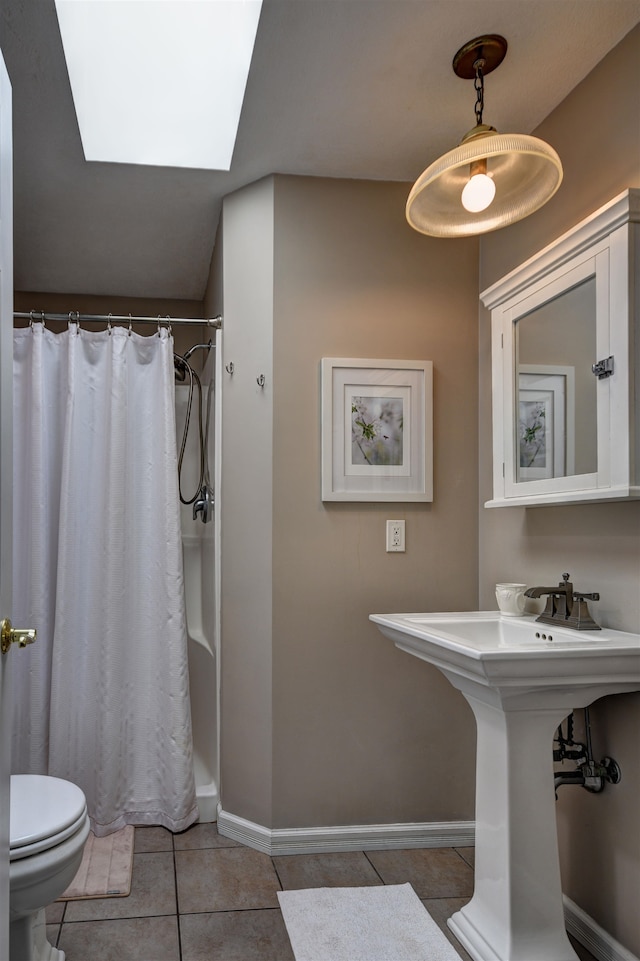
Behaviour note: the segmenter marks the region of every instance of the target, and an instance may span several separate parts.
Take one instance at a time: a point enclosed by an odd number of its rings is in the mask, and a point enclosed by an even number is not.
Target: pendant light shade
[[[494,128],[482,123],[484,75],[500,63],[506,52],[506,42],[502,37],[480,37],[461,48],[454,59],[454,71],[465,78],[475,77],[477,124],[463,139],[460,145],[439,158],[424,171],[411,190],[406,204],[406,217],[411,227],[424,234],[441,238],[471,236],[501,228],[522,219],[541,207],[554,195],[562,181],[562,165],[556,151],[541,139],[521,134],[499,134]]]

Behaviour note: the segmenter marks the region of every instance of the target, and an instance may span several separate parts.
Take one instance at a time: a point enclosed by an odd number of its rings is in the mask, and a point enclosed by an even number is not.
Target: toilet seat
[[[58,778],[38,775],[11,775],[10,827],[10,861],[33,855],[53,847],[70,837],[81,828],[87,817],[86,800],[82,791],[74,784]]]

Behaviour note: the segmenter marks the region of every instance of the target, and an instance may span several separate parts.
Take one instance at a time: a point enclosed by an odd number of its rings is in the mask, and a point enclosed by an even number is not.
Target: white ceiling
[[[450,66],[453,55],[463,43],[482,33],[501,33],[510,43],[505,61],[485,82],[485,120],[503,131],[531,132],[629,30],[640,21],[640,0],[264,0],[231,171],[213,172],[84,162],[52,0],[2,0],[0,7],[0,42],[14,90],[15,286],[19,290],[201,300],[203,295],[223,196],[270,173],[410,181],[475,124],[473,83],[456,78]]]

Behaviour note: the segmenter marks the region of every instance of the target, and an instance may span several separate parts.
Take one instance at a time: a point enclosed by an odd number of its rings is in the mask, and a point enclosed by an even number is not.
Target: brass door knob
[[[0,623],[0,649],[3,655],[7,653],[12,643],[17,643],[21,649],[35,642],[37,634],[36,629],[25,629],[13,628],[9,619],[3,619]]]

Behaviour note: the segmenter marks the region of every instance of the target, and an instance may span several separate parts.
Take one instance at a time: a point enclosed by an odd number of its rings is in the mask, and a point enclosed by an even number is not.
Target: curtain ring
[[[30,311],[30,315],[29,326],[32,327],[33,327],[34,320],[33,316],[34,312],[33,310]]]
[[[112,325],[111,321],[112,317],[112,313],[108,313],[107,324],[107,329],[110,337],[112,334]]]
[[[130,312],[128,316],[129,316],[128,334],[129,338],[132,334],[132,316]]]
[[[171,319],[169,315],[166,315],[167,326],[168,336],[170,337],[172,336],[172,332]]]
[[[161,320],[160,315],[158,315],[157,332],[157,336],[160,337],[161,335]]]

